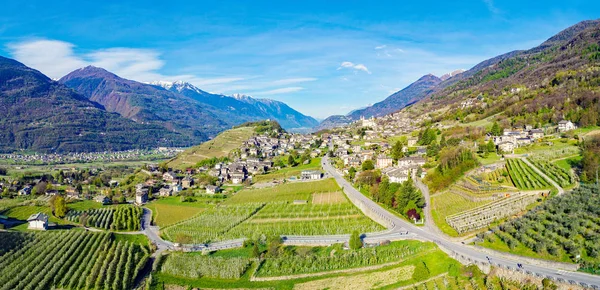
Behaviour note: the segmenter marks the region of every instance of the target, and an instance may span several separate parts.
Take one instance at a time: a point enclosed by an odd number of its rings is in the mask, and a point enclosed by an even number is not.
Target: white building
[[[41,213],[35,213],[37,214],[32,214],[28,219],[29,224],[28,229],[45,230],[47,230],[48,226],[48,215]]]
[[[321,179],[322,175],[322,174],[320,171],[316,170],[306,170],[301,172],[301,179],[306,180],[316,180]]]
[[[564,132],[576,129],[576,127],[571,121],[563,120],[558,123],[558,129],[560,132]]]
[[[377,157],[376,164],[377,168],[381,169],[386,168],[392,166],[393,161],[392,158],[384,155],[381,155]]]

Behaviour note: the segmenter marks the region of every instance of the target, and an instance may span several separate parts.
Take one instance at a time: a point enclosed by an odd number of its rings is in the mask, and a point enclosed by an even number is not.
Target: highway
[[[483,252],[475,247],[464,244],[460,242],[453,242],[444,235],[430,229],[431,224],[423,228],[418,227],[407,221],[392,214],[382,207],[370,199],[366,197],[352,186],[329,162],[327,156],[322,159],[323,169],[337,181],[351,201],[359,200],[380,215],[386,217],[393,222],[393,230],[386,235],[394,236],[399,231],[404,231],[408,230],[410,236],[415,236],[422,240],[432,241],[453,257],[463,262],[465,261],[482,265],[486,264],[511,270],[517,270],[532,275],[549,278],[556,281],[565,282],[595,289],[600,289],[600,277],[588,274],[563,270],[531,264],[527,264],[526,259],[520,260],[508,259],[506,254],[491,251]],[[522,269],[517,269],[517,263],[522,264]],[[431,218],[431,214],[426,214],[426,218]]]

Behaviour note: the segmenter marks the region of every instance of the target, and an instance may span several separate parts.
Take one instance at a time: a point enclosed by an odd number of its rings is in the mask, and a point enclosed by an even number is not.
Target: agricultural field
[[[131,206],[118,206],[116,207],[110,207],[81,211],[72,210],[66,213],[65,219],[71,222],[88,226],[107,230],[124,231],[137,231],[141,229],[141,224],[142,208]]]
[[[470,289],[471,285],[476,285],[483,289],[485,276],[472,267],[463,267],[431,243],[421,243],[417,241],[398,241],[385,246],[355,250],[343,250],[340,244],[327,247],[302,247],[286,246],[280,249],[277,257],[264,252],[266,246],[261,246],[260,250],[263,254],[263,263],[257,262],[256,258],[249,258],[253,247],[220,251],[204,256],[194,253],[184,253],[166,258],[159,271],[153,274],[150,289],[160,289],[164,286],[184,285],[192,288],[209,289],[219,289],[225,282],[228,287],[239,289],[368,289],[376,288],[395,289],[441,277],[449,282],[450,287],[438,289]],[[200,272],[209,273],[215,268],[224,269],[228,278],[213,278],[211,274],[197,276]],[[275,268],[278,264],[290,264],[286,256],[298,263],[290,273],[306,273],[287,275],[290,271],[283,267]],[[180,265],[197,265],[199,270],[181,271]],[[264,276],[267,269],[271,269],[276,276]],[[385,253],[374,258],[374,253]],[[229,261],[235,261],[229,265],[222,262]],[[425,266],[425,271],[418,265]],[[246,267],[248,260],[251,264]]]
[[[490,201],[480,201],[474,202],[462,196],[448,191],[440,193],[431,196],[432,210],[433,219],[437,226],[445,233],[453,237],[459,236],[458,232],[446,222],[446,217],[456,214],[490,203]]]
[[[495,185],[500,186],[507,186],[514,187],[514,185],[511,180],[508,171],[505,167],[502,167],[488,173],[483,173],[481,177],[483,178],[483,180],[493,186]]]
[[[257,239],[262,236],[285,235],[313,235],[350,234],[354,229],[362,233],[379,231],[385,229],[365,216],[346,199],[333,179],[312,182],[287,183],[276,187],[259,189],[247,189],[239,192],[216,207],[207,210],[187,220],[169,226],[162,229],[162,234],[166,239],[186,244],[193,243],[202,243],[241,238],[248,238]]]
[[[244,221],[249,218],[265,205],[262,203],[250,203],[241,205],[224,205],[207,210],[192,218],[162,229],[161,233],[165,239],[185,244],[191,244],[204,243],[222,240],[222,236],[230,230]]]
[[[9,232],[5,233],[0,232],[0,289],[4,290],[15,289],[47,289],[52,288],[75,289],[132,289],[134,280],[147,261],[149,254],[149,248],[132,243],[115,241],[113,235],[109,233],[93,233],[82,231],[56,231],[52,232],[24,233]]]
[[[254,127],[241,127],[222,132],[213,139],[194,147],[188,149],[181,153],[176,157],[167,163],[169,167],[184,169],[193,166],[200,161],[214,157],[224,157],[228,156],[230,152],[238,148],[254,134]]]
[[[278,257],[268,259],[261,264],[255,275],[259,277],[283,276],[314,273],[337,270],[363,267],[400,261],[416,255],[434,250],[435,246],[431,243],[426,243],[410,241],[395,242],[384,246],[379,246],[375,248],[363,248],[356,250],[343,250],[339,244],[330,247],[320,248],[295,247],[286,252]]]
[[[583,185],[569,193],[553,197],[521,217],[502,224],[495,228],[493,233],[485,235],[482,245],[493,249],[507,251],[516,254],[566,262],[579,262],[584,270],[595,273],[600,275],[600,242],[598,234],[600,230],[600,212],[597,206],[600,202],[600,190],[594,186],[588,185]]]
[[[535,143],[531,145],[525,146],[520,147],[515,149],[515,154],[527,154],[530,156],[535,156],[541,158],[545,160],[553,160],[561,158],[580,154],[581,150],[577,145],[577,140],[572,140],[554,139],[549,141]]]
[[[570,171],[571,170],[566,170],[552,163],[546,161],[540,160],[530,160],[534,166],[541,170],[545,174],[551,179],[557,183],[562,187],[568,187],[572,185],[576,182],[575,177]]]
[[[524,190],[531,190],[546,189],[552,187],[543,177],[538,174],[530,167],[526,163],[519,159],[507,159],[507,167],[510,176],[513,182],[517,188]]]
[[[182,202],[179,197],[167,197],[163,198],[160,198],[144,205],[152,211],[153,223],[161,227],[161,228],[169,226],[181,221],[189,219],[207,209],[214,207],[212,203],[214,200],[196,199],[196,201],[190,202]]]
[[[161,268],[164,273],[175,276],[180,276],[190,278],[198,278],[205,277],[225,279],[239,279],[248,269],[253,259],[242,257],[212,257],[200,255],[190,255],[182,253],[170,253],[166,259]]]
[[[274,180],[281,180],[295,176],[295,177],[299,177],[302,171],[307,170],[317,170],[321,169],[321,158],[312,158],[309,164],[302,164],[295,167],[287,167],[276,171],[270,172],[266,174],[253,176],[253,182],[255,183],[266,182]]]

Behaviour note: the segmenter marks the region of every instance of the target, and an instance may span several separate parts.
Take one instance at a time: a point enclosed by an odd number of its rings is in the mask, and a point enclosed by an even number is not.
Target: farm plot
[[[113,230],[120,231],[118,230],[135,231],[140,230],[140,225],[142,213],[142,209],[138,207],[128,206],[123,206],[119,207],[115,207],[96,209],[81,211],[69,211],[65,218],[69,221],[86,225],[87,226],[109,230]]]
[[[432,201],[432,214],[435,222],[442,231],[451,236],[457,236],[458,234],[455,229],[450,226],[446,221],[446,217],[455,214],[462,212],[490,203],[490,201],[472,201],[461,195],[451,192],[441,192],[443,193],[436,194],[431,197]]]
[[[308,204],[272,203],[268,204],[253,217],[230,231],[225,236],[230,238],[249,237],[255,239],[263,234],[267,236],[278,235],[321,235],[346,234],[356,230],[362,233],[379,231],[384,229],[366,217],[355,207],[347,201],[344,203],[332,205],[314,204]]]
[[[530,167],[520,159],[507,159],[507,167],[511,178],[513,182],[519,189],[526,190],[532,190],[550,188],[550,184],[542,177],[538,174]]]
[[[251,264],[252,260],[248,258],[236,257],[214,257],[176,253],[169,254],[161,268],[161,271],[167,274],[180,277],[197,279],[203,277],[226,279],[240,279]]]
[[[262,203],[284,201],[291,202],[295,200],[310,200],[311,194],[315,193],[334,192],[341,190],[333,178],[319,181],[311,182],[304,182],[288,183],[270,188],[254,189],[242,190],[226,201],[227,204],[234,204],[254,202],[258,202]]]
[[[345,196],[342,192],[336,191],[338,192],[317,193],[313,194],[312,199],[312,203],[315,204],[334,204],[343,203],[347,201],[346,197]]]
[[[163,236],[169,240],[186,244],[195,243],[205,243],[218,240],[227,232],[247,219],[261,209],[265,205],[262,203],[249,203],[251,204],[233,205],[224,205],[207,210],[196,216],[190,219],[165,228],[162,231]]]
[[[546,175],[557,183],[562,187],[567,187],[571,185],[575,182],[575,177],[568,171],[549,162],[541,160],[530,160],[533,164],[535,166],[539,169],[543,171]]]
[[[266,259],[257,271],[256,276],[261,277],[286,276],[291,275],[312,273],[362,267],[403,260],[414,255],[428,251],[432,251],[435,247],[433,244],[414,241],[404,241],[400,242],[395,242],[385,246],[381,246],[373,248],[364,248],[352,251],[343,251],[340,245],[335,245],[330,247],[317,249],[302,255],[286,255],[279,257]]]
[[[524,210],[538,198],[538,196],[534,194],[522,194],[495,201],[491,203],[453,215],[446,217],[446,222],[456,230],[460,234],[479,229],[489,226],[493,222],[518,213]]]
[[[25,233],[0,233],[0,241],[17,240],[23,242],[17,247],[11,247],[10,243],[0,242],[0,254],[0,290],[19,289],[48,289],[52,288],[71,289],[132,289],[134,279],[145,264],[150,251],[145,247],[130,243],[115,241],[110,233],[94,233],[78,231],[59,232]]]
[[[487,234],[482,245],[499,250],[509,251],[516,254],[569,262],[577,262],[586,270],[600,275],[600,243],[598,243],[598,232],[600,232],[600,212],[597,206],[600,202],[600,193],[597,187],[589,185],[583,185],[568,194],[553,197],[521,217],[502,224],[494,228],[493,233]]]

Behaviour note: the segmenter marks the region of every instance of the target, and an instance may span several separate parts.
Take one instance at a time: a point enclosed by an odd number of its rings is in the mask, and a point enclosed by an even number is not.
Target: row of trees
[[[447,147],[442,149],[440,153],[439,164],[434,171],[425,178],[425,179],[433,193],[447,187],[461,177],[467,171],[476,167],[479,163],[472,151],[464,147]]]

